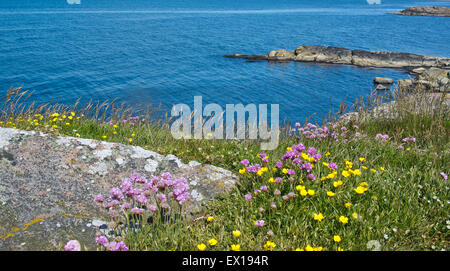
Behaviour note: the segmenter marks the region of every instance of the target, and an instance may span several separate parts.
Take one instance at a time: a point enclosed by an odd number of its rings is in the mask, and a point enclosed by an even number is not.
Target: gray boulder
[[[95,233],[106,226],[98,221],[108,221],[106,214],[93,200],[94,196],[100,193],[106,195],[111,188],[120,184],[122,179],[134,172],[147,177],[169,171],[174,177],[185,177],[190,183],[191,199],[185,203],[184,209],[187,215],[194,215],[202,210],[204,203],[233,187],[238,178],[229,171],[210,165],[203,165],[194,161],[186,164],[173,155],[165,156],[139,147],[87,139],[55,136],[42,133],[0,128],[0,250],[56,250],[70,239],[78,239],[84,245],[91,249],[97,248],[94,241]]]

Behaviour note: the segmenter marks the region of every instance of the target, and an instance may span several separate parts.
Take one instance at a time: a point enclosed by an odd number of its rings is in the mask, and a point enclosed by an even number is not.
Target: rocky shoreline
[[[398,68],[411,70],[415,68],[424,67],[434,67],[450,69],[450,58],[444,57],[428,56],[408,53],[398,52],[373,51],[357,50],[353,50],[345,48],[329,46],[317,46],[303,45],[294,50],[279,49],[262,55],[250,55],[242,54],[224,55],[224,57],[231,58],[239,58],[246,59],[251,61],[260,60],[279,62],[287,62],[291,61],[302,62],[310,62],[353,65],[363,67]]]
[[[435,92],[446,92],[450,91],[450,72],[450,58],[446,57],[438,57],[399,52],[353,50],[337,47],[315,46],[303,45],[294,50],[279,49],[263,55],[250,55],[242,54],[224,55],[224,57],[245,59],[249,62],[259,61],[282,62],[307,62],[337,64],[352,65],[360,67],[395,68],[408,70],[415,78],[404,79],[398,81],[398,88],[406,90],[425,90]],[[373,80],[377,90],[386,90],[393,84],[393,80],[389,78],[384,78],[378,77]]]
[[[438,7],[434,6],[432,7],[410,7],[406,9],[399,12],[395,12],[389,13],[388,14],[402,15],[423,16],[429,16],[446,17],[450,17],[450,8],[444,7]]]

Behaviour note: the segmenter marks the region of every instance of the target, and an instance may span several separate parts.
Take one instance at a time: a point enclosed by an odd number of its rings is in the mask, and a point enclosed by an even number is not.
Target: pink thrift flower
[[[80,251],[81,249],[80,243],[76,240],[71,240],[69,241],[68,241],[66,245],[64,247],[65,251]]]
[[[257,220],[255,223],[256,226],[259,227],[263,227],[264,223],[264,220]]]

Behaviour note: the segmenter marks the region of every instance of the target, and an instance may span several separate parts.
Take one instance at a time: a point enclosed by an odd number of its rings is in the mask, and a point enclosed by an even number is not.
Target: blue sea
[[[72,104],[80,97],[83,104],[91,100],[100,102],[115,98],[130,105],[160,105],[164,109],[170,109],[173,104],[182,103],[193,104],[194,96],[203,96],[203,103],[234,104],[280,104],[280,119],[290,121],[302,121],[309,116],[318,121],[332,109],[336,109],[341,101],[352,102],[357,98],[368,96],[373,88],[372,79],[377,76],[399,79],[410,76],[404,71],[389,69],[370,69],[339,65],[320,65],[304,63],[277,64],[265,62],[247,63],[240,59],[227,59],[222,55],[235,53],[262,54],[279,48],[294,49],[301,45],[320,45],[346,47],[352,49],[396,51],[450,57],[450,18],[386,15],[410,6],[450,6],[449,1],[363,0],[233,0],[229,1],[207,0],[176,1],[166,0],[143,0],[0,0],[0,89],[5,92],[12,85],[34,90],[32,100],[38,103],[54,102]],[[5,100],[3,93],[0,102]]]

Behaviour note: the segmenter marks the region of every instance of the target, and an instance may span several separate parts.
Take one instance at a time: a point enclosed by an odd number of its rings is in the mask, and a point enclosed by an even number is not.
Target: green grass
[[[449,183],[440,176],[440,171],[449,174],[450,156],[449,140],[450,124],[447,106],[432,106],[426,95],[413,96],[414,103],[421,106],[410,106],[411,97],[395,94],[397,102],[391,112],[395,112],[395,119],[383,114],[374,118],[366,106],[356,107],[359,114],[355,119],[338,123],[339,127],[346,126],[348,136],[358,131],[367,137],[349,136],[349,140],[317,139],[282,137],[278,149],[266,153],[269,157],[268,170],[260,176],[247,172],[243,175],[237,172],[244,167],[239,162],[246,157],[252,163],[262,163],[257,156],[261,151],[256,141],[206,140],[176,140],[171,136],[167,122],[139,122],[134,125],[120,122],[132,113],[121,105],[116,108],[110,104],[82,107],[81,111],[77,105],[70,107],[55,105],[36,107],[21,107],[19,103],[11,103],[21,97],[21,90],[11,89],[12,97],[6,106],[1,118],[0,126],[28,130],[38,130],[59,135],[77,136],[140,146],[164,154],[173,154],[187,161],[194,160],[226,168],[241,176],[240,184],[233,190],[208,203],[204,212],[196,220],[188,219],[168,225],[153,224],[140,231],[124,235],[128,248],[135,250],[197,250],[197,245],[204,243],[207,250],[230,250],[232,244],[239,244],[242,250],[263,250],[267,240],[277,244],[272,250],[293,250],[309,246],[326,250],[367,250],[368,241],[377,240],[383,250],[433,250],[448,249],[450,221],[449,212]],[[292,182],[280,170],[272,171],[273,167],[289,147],[300,142],[307,147],[315,147],[323,157],[316,162],[312,172],[318,177],[316,181],[307,180],[305,173],[291,162],[283,166],[297,171]],[[345,177],[341,173],[346,167],[345,161],[353,162],[352,170],[359,169],[362,174]],[[323,162],[338,164],[337,176],[332,179],[319,180],[332,172]],[[299,196],[298,184],[315,191],[314,196]],[[405,137],[417,137],[416,143],[407,143],[402,150],[397,148]],[[353,190],[366,181],[368,190],[360,195]],[[377,133],[388,134],[390,138],[386,143],[374,138]],[[268,191],[253,196],[253,190],[268,185]],[[268,182],[271,177],[283,177],[285,181],[281,184]],[[286,201],[281,198],[289,192],[296,192],[296,196]],[[314,213],[321,213],[325,217],[321,222],[314,220]],[[262,228],[256,227],[253,222],[262,219],[266,222]],[[254,198],[247,202],[243,196],[250,192]],[[213,238],[219,242],[214,246],[210,246],[207,241]],[[348,223],[344,224],[339,221],[340,216],[348,217]],[[338,243],[333,240],[334,235],[339,235],[343,241]],[[238,238],[232,235],[233,230],[239,230],[241,234]],[[122,113],[109,115],[104,113],[109,110]],[[344,183],[336,188],[333,183],[340,180]],[[207,222],[207,216],[215,217],[213,222]],[[332,191],[336,194],[330,198],[326,191]],[[279,190],[282,195],[274,196],[274,190]],[[117,127],[107,124],[111,118]],[[49,117],[56,112],[60,113],[58,117]],[[277,208],[270,208],[274,201]],[[344,203],[352,203],[348,209]],[[72,120],[67,119],[74,112]],[[355,130],[354,125],[358,125],[360,129]],[[366,158],[364,163],[359,158]]]

